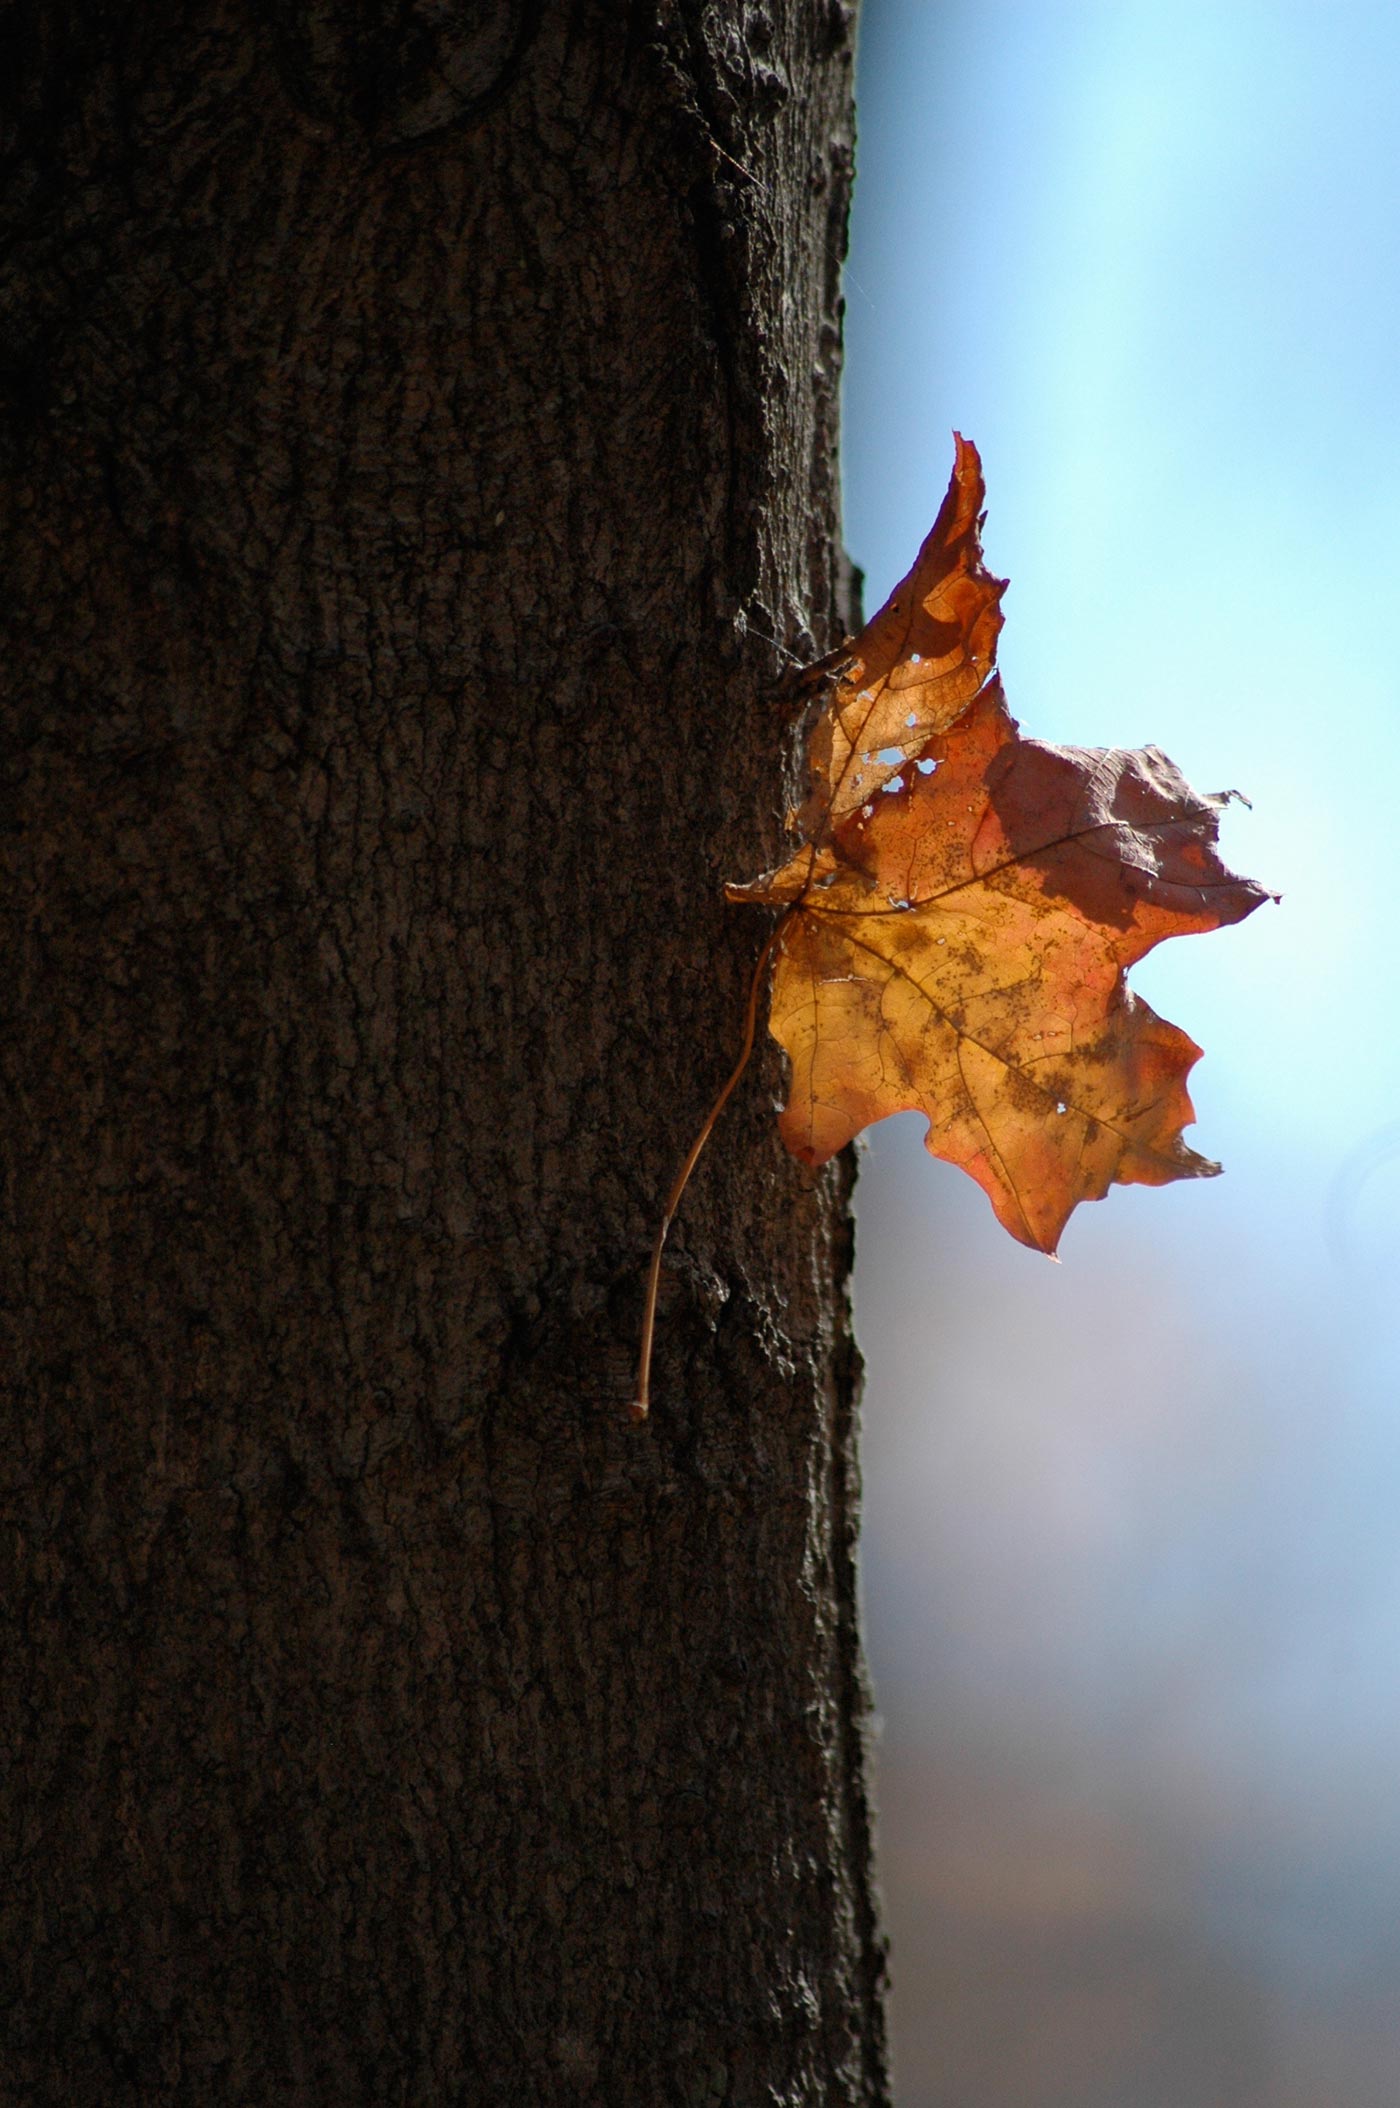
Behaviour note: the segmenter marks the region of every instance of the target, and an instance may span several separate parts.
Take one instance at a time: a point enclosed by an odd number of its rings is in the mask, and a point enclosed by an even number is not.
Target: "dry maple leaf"
[[[802,814],[810,836],[783,868],[750,886],[730,886],[730,899],[786,908],[776,943],[769,1029],[791,1060],[791,1090],[779,1127],[794,1155],[819,1165],[871,1122],[905,1109],[928,1115],[927,1149],[963,1167],[984,1187],[1001,1222],[1021,1243],[1052,1253],[1072,1208],[1116,1182],[1157,1184],[1219,1171],[1181,1140],[1194,1115],[1184,1079],[1201,1050],[1126,989],[1125,970],[1163,938],[1238,922],[1270,895],[1227,870],[1217,853],[1218,814],[1231,796],[1195,794],[1160,751],[1080,750],[1021,739],[991,669],[1003,586],[982,569],[978,535],[983,489],[977,451],[959,437],[952,487],[913,570],[839,661],[830,699],[810,742],[813,794]]]
[[[1217,852],[1218,815],[1234,794],[1195,794],[1161,751],[1083,750],[1021,739],[993,671],[1004,583],[984,569],[979,539],[984,489],[977,450],[959,436],[949,493],[911,571],[861,633],[809,673],[828,693],[809,742],[810,795],[796,820],[806,836],[782,868],[749,885],[726,887],[729,899],[782,910],[754,971],[741,1056],[693,1143],[669,1196],[651,1258],[634,1417],[645,1418],[661,1250],[685,1183],[752,1051],[763,970],[774,959],[769,1028],[790,1059],[791,1084],[779,1131],[796,1157],[818,1166],[872,1122],[909,1108],[927,1115],[927,1150],[962,1166],[984,1187],[1003,1226],[1025,1245],[1052,1254],[1072,1208],[1118,1182],[1158,1184],[1219,1171],[1181,1139],[1194,1115],[1185,1079],[1201,1050],[1126,988],[1125,971],[1162,939],[1239,921],[1272,895],[1226,869]]]

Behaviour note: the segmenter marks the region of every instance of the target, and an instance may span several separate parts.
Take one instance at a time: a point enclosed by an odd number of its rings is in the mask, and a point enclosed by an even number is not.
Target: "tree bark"
[[[155,0],[141,9],[31,1],[8,10],[0,319],[8,637],[3,664],[5,1194],[0,1299],[8,1426],[0,1460],[7,1783],[0,1829],[4,2097],[28,2103],[873,2103],[887,2099],[854,1586],[856,1361],[845,1314],[850,1164],[813,1178],[784,1158],[771,1122],[779,1065],[762,1053],[687,1194],[664,1272],[652,1422],[628,1420],[647,1251],[667,1182],[732,1059],[763,924],[719,891],[775,861],[794,769],[775,647],[810,658],[849,623],[837,546],[838,279],[851,166],[851,11],[832,0],[505,0],[458,10],[377,0]]]

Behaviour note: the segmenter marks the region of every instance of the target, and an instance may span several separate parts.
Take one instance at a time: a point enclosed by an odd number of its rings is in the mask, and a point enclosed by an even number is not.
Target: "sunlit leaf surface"
[[[806,838],[782,868],[729,897],[785,909],[775,957],[769,1027],[791,1062],[791,1087],[780,1130],[794,1155],[818,1165],[875,1120],[911,1108],[928,1115],[927,1149],[965,1169],[984,1187],[1001,1222],[1021,1243],[1052,1253],[1072,1208],[1116,1182],[1158,1184],[1219,1170],[1181,1139],[1194,1116],[1185,1079],[1201,1050],[1126,988],[1125,970],[1162,939],[1237,922],[1271,896],[1228,870],[1217,853],[1218,816],[1231,794],[1196,794],[1161,751],[1083,750],[1022,739],[992,670],[1003,586],[983,568],[978,536],[984,489],[976,449],[960,438],[951,489],[913,570],[833,666],[828,700],[809,742],[812,793],[802,815]]]

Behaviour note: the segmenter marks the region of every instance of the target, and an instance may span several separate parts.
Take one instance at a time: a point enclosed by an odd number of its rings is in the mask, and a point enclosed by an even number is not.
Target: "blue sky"
[[[924,1156],[914,1115],[877,1129],[862,1171],[857,1317],[871,1372],[867,1419],[869,1615],[880,1701],[894,1748],[1025,1747],[1119,1799],[1178,1811],[1184,1903],[1279,1994],[1324,1958],[1347,1996],[1373,1980],[1400,1890],[1400,1297],[1400,983],[1392,851],[1400,805],[1400,9],[1375,5],[1067,5],[866,0],[862,22],[858,180],[847,298],[846,535],[873,610],[912,558],[946,487],[955,425],[979,444],[988,480],[987,561],[1009,579],[1001,657],[1010,702],[1027,733],[1076,744],[1160,744],[1199,787],[1248,793],[1224,828],[1231,860],[1285,896],[1238,929],[1166,945],[1133,973],[1139,991],[1202,1044],[1192,1143],[1227,1165],[1218,1182],[1116,1191],[1072,1219],[1056,1268],[1008,1243],[970,1180]],[[1324,2069],[1334,2108],[1371,2097]]]

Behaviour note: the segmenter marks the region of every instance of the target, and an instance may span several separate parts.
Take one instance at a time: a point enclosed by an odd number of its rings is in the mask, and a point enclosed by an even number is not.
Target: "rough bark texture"
[[[389,6],[386,0],[154,0],[142,8],[31,3],[7,10],[0,366],[8,636],[3,663],[4,876],[3,1665],[2,2097],[32,2103],[873,2103],[886,2098],[853,1585],[855,1356],[846,1330],[847,1170],[812,1180],[782,1156],[770,1118],[778,1070],[762,1057],[687,1197],[665,1275],[652,1425],[627,1419],[646,1251],[669,1174],[729,1062],[761,925],[722,904],[719,882],[773,862],[786,795],[772,637],[806,657],[840,633],[835,470],[839,266],[850,172],[851,10],[827,0]]]

